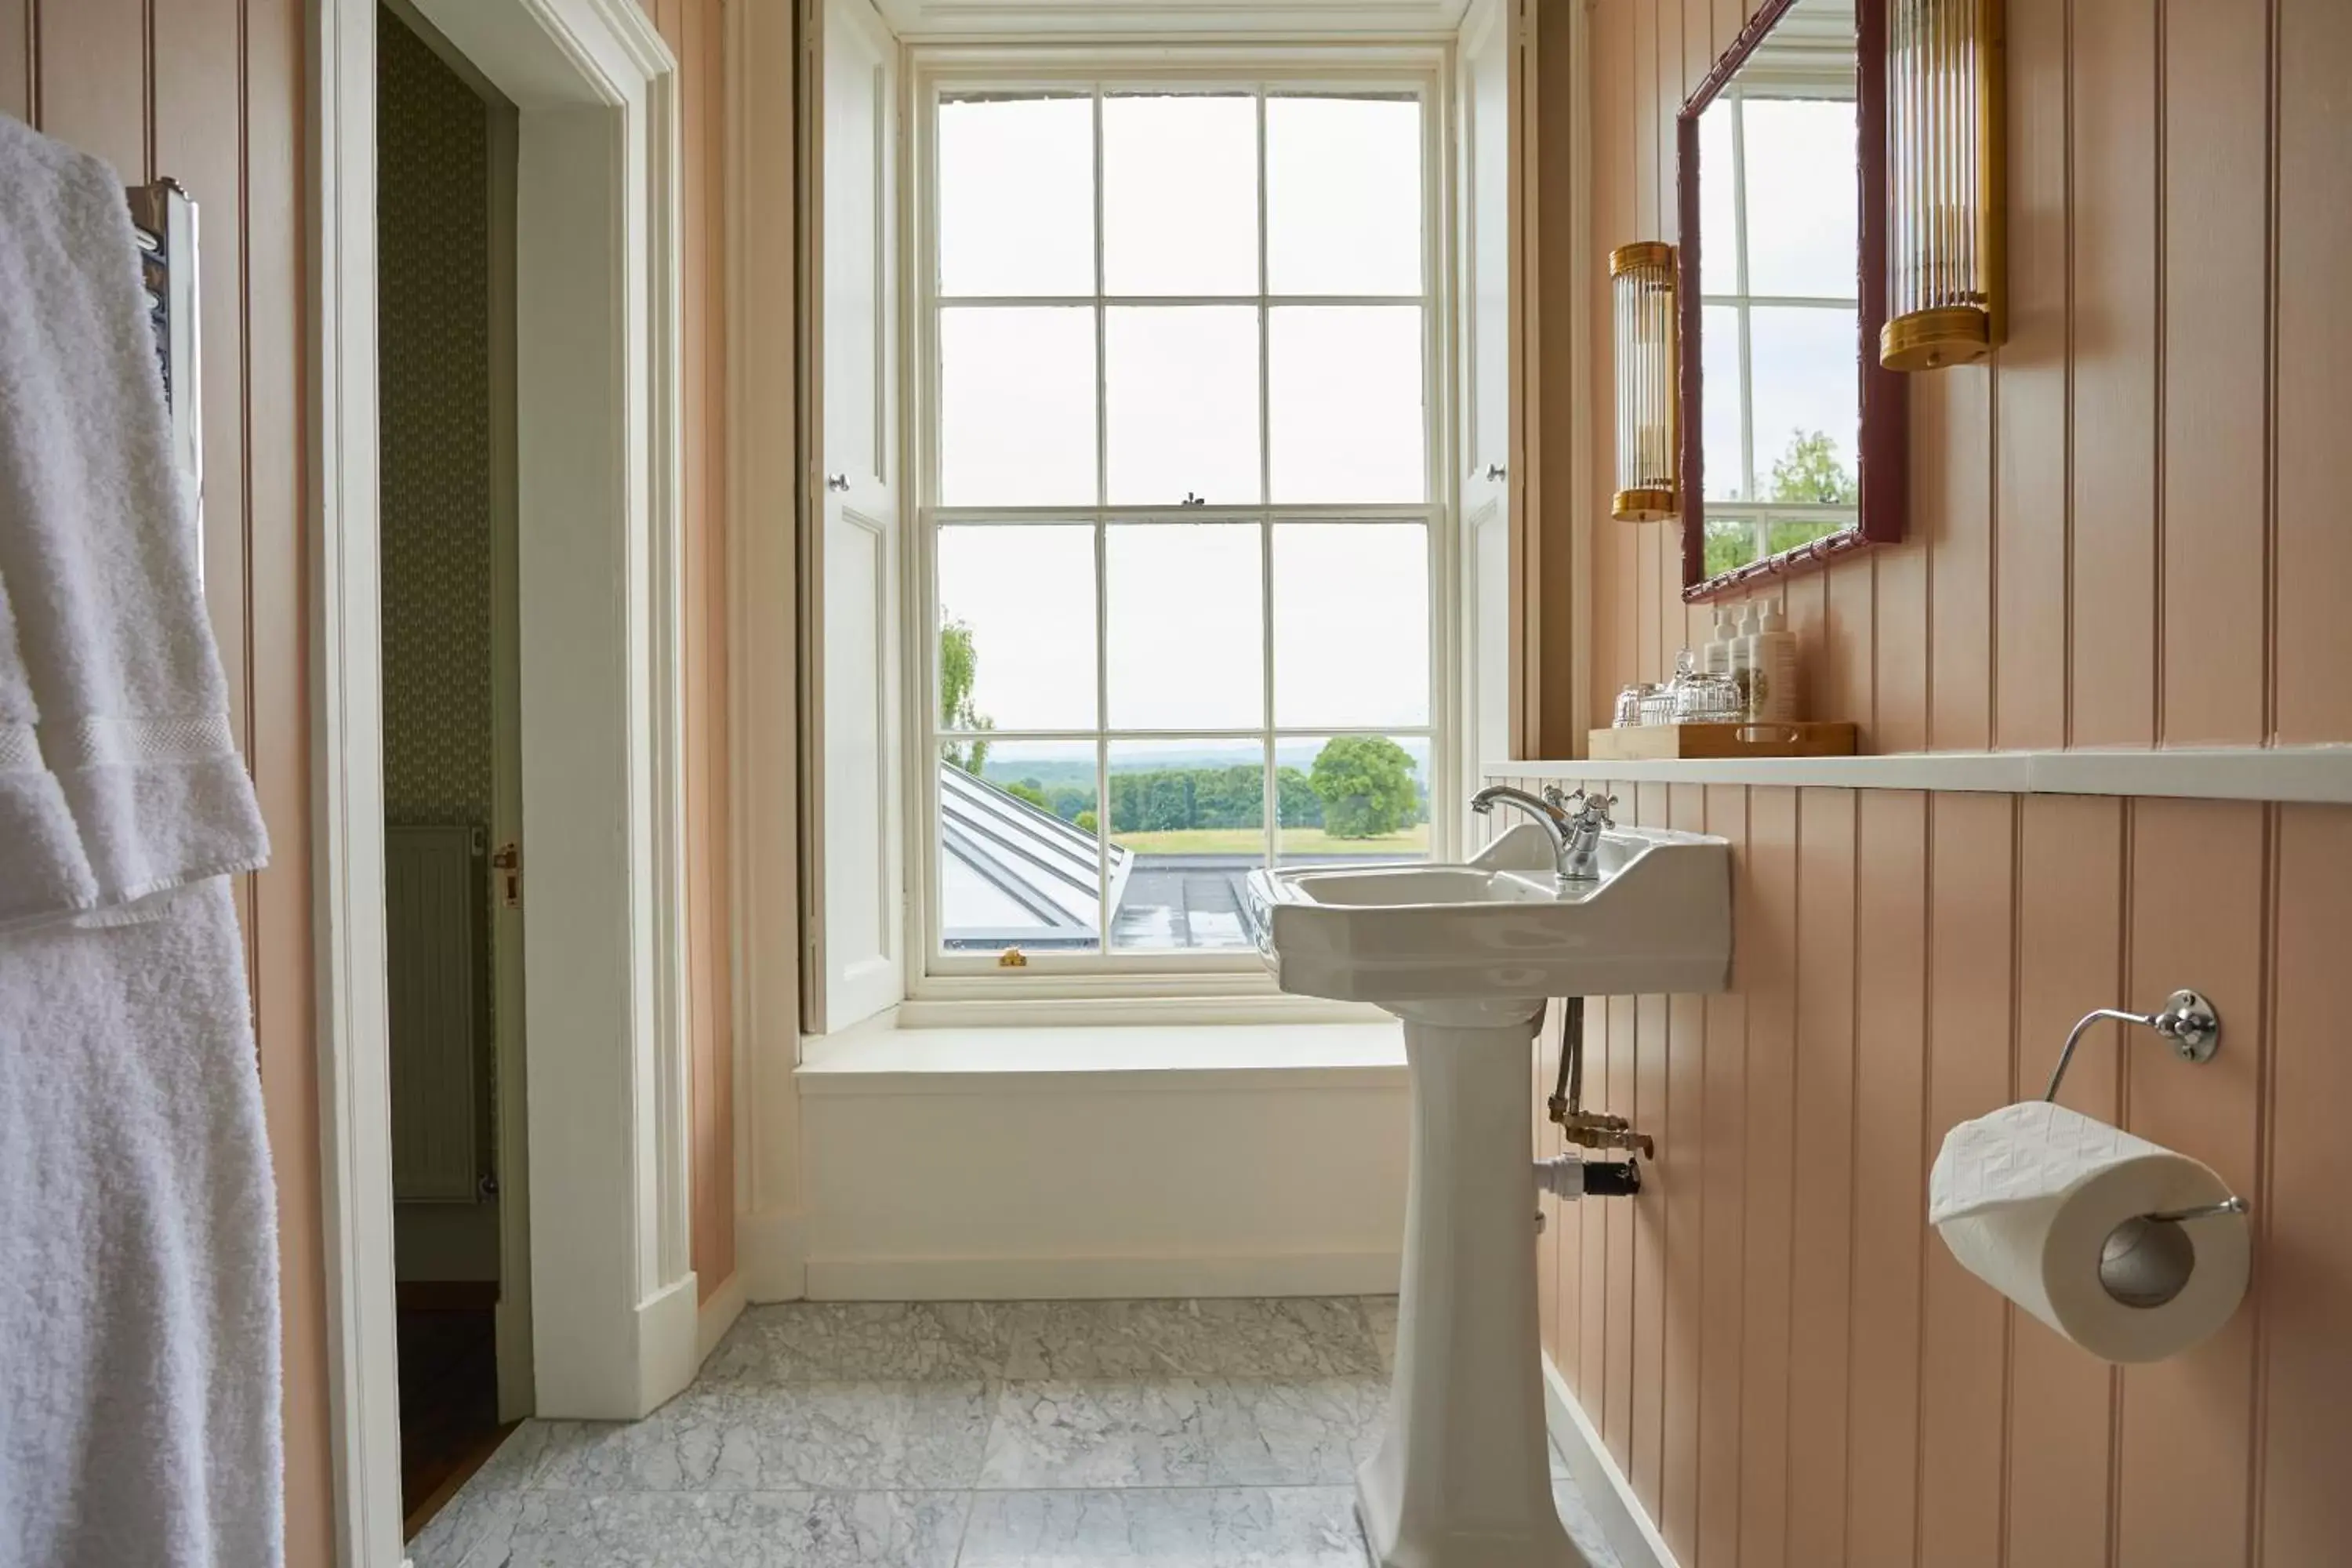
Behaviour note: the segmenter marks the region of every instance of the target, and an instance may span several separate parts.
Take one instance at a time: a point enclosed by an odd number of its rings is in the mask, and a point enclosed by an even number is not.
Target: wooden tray
[[[1594,761],[1634,761],[1854,755],[1857,746],[1857,725],[1848,721],[1759,721],[1748,723],[1701,723],[1598,729],[1589,731],[1589,755]]]

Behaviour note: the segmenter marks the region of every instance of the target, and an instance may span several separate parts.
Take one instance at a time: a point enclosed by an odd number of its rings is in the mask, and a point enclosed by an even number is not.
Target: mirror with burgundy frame
[[[1877,345],[1886,301],[1885,0],[1769,0],[1685,105],[1678,117],[1680,465],[1685,600],[1706,599],[1904,536],[1906,413],[1904,378],[1880,367]]]

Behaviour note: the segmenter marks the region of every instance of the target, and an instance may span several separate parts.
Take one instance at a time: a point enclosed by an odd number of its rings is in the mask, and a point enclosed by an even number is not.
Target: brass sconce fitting
[[[1881,330],[1881,361],[1887,369],[1910,373],[1972,363],[1987,356],[2005,335],[2003,195],[2004,0],[1889,0],[1886,154],[1889,289],[1887,318]]]
[[[1616,418],[1615,488],[1612,515],[1623,521],[1654,521],[1672,518],[1678,512],[1676,470],[1677,447],[1675,254],[1674,246],[1651,240],[1621,247],[1610,253],[1615,362]]]

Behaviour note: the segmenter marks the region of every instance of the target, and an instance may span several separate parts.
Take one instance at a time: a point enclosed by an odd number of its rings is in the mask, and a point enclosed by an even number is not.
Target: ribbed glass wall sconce
[[[1975,362],[1986,356],[2003,336],[2002,262],[2003,0],[1889,0],[1887,147],[1889,304],[1881,336],[1882,363],[1892,371],[1924,371]]]
[[[1619,521],[1654,521],[1671,518],[1678,512],[1675,471],[1677,440],[1675,247],[1655,241],[1622,246],[1610,254],[1614,331],[1616,403],[1615,490],[1611,510]]]

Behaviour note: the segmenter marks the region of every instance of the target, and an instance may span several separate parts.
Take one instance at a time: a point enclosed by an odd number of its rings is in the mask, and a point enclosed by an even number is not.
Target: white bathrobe
[[[177,895],[156,920],[104,929],[63,925],[0,937],[0,1563],[9,1568],[271,1568],[281,1562],[282,1478],[275,1216],[239,932],[228,881],[216,878]]]
[[[277,1230],[246,973],[229,875],[259,867],[268,847],[251,784],[236,752],[224,681],[197,583],[193,514],[176,472],[122,189],[107,165],[0,116],[0,1568],[277,1568],[283,1559]]]

